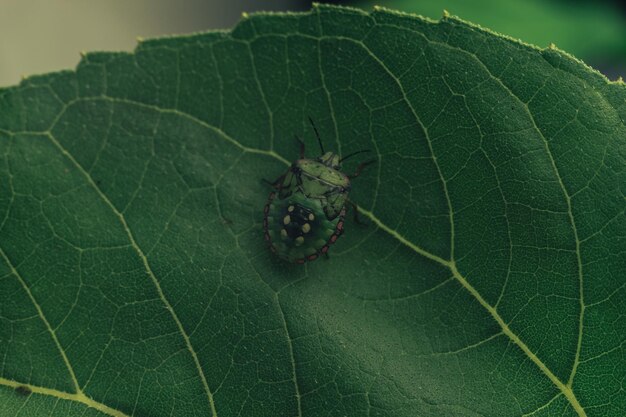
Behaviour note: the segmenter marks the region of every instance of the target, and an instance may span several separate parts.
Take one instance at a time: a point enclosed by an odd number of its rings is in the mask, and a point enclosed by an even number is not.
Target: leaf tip
[[[247,19],[249,18],[249,14],[248,13],[244,11],[244,12],[241,13],[242,20],[243,19]]]
[[[450,17],[450,14],[448,10],[444,9],[443,10],[443,18],[446,19]]]
[[[79,53],[81,57],[81,58],[85,58],[87,56],[87,52],[85,51],[80,51]]]
[[[138,43],[142,43],[144,40],[144,38],[140,36],[138,36],[137,35],[136,40]]]
[[[550,43],[549,45],[549,49],[553,50],[557,50],[557,47],[555,43]]]
[[[619,76],[616,81],[616,82],[620,84],[624,84],[624,80],[622,76]]]

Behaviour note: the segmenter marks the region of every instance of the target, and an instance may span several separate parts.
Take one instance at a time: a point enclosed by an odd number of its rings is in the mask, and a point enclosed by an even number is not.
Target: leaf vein
[[[28,384],[24,384],[7,378],[0,377],[0,386],[4,386],[15,389],[22,387],[26,387],[34,394],[44,395],[56,398],[56,402],[63,400],[78,402],[83,404],[88,407],[85,411],[89,408],[95,409],[107,415],[114,417],[131,417],[123,412],[93,400],[81,392],[72,394],[60,391],[54,389],[41,387]],[[24,407],[27,401],[24,401],[22,407]]]
[[[119,220],[132,246],[141,260],[146,271],[154,284],[160,298],[172,317],[179,331],[185,342],[187,349],[191,355],[200,377],[204,389],[206,393],[211,411],[213,416],[217,417],[217,413],[212,393],[211,392],[205,375],[196,353],[191,343],[190,339],[173,307],[163,292],[160,284],[150,266],[146,256],[137,243],[123,215],[100,189],[89,174],[78,162],[54,137],[50,131],[47,135],[49,139],[59,150],[80,171],[102,200],[112,211]]]
[[[17,279],[23,288],[49,333],[60,354],[67,369],[77,395],[83,394],[78,381],[76,375],[64,349],[61,344],[57,336],[55,331],[46,317],[40,305],[35,298],[26,282],[6,254],[3,248],[0,246],[0,256],[9,268],[11,272]]]

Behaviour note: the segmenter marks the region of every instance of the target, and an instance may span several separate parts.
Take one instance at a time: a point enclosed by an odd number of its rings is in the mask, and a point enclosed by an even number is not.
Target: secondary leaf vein
[[[213,416],[217,417],[217,413],[212,393],[209,388],[207,380],[197,355],[191,343],[190,339],[173,307],[165,295],[158,280],[154,274],[145,255],[137,243],[123,215],[100,189],[89,174],[76,160],[54,137],[49,131],[47,136],[51,142],[55,145],[64,156],[68,158],[71,162],[84,176],[87,181],[93,188],[100,197],[118,218],[132,245],[143,264],[146,271],[154,284],[160,298],[172,317],[179,331],[185,342],[187,348],[191,355],[200,377],[202,384],[207,396],[211,411]]]

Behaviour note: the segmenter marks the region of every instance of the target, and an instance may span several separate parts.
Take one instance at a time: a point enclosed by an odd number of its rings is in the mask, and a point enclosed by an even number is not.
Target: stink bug
[[[350,157],[366,151],[357,151],[342,158],[333,152],[325,152],[318,132],[312,120],[309,118],[320,147],[321,155],[315,159],[306,159],[304,153],[304,144],[300,141],[300,157],[289,167],[287,171],[271,184],[274,189],[270,194],[264,210],[264,228],[265,238],[272,252],[276,253],[282,259],[300,264],[317,259],[320,255],[328,253],[329,248],[343,232],[345,212],[348,194],[351,188],[350,180],[358,176],[365,167],[374,161],[361,163],[354,174],[347,175],[341,171],[341,163]]]

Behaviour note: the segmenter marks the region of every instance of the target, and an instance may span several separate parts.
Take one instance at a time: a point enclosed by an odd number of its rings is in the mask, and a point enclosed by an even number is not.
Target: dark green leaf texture
[[[29,78],[18,87],[0,90],[0,416],[623,416],[626,409],[626,216],[626,90],[556,49],[538,50],[449,17],[437,22],[380,10],[371,13],[321,6],[305,14],[261,15],[245,18],[234,30],[142,42],[134,53],[87,54],[76,70]],[[311,155],[318,153],[306,116],[314,118],[328,147],[342,153],[371,148],[378,161],[354,182],[352,197],[360,206],[366,225],[350,223],[328,259],[301,266],[281,263],[266,250],[261,231],[262,209],[269,190],[260,180],[276,178],[298,153],[293,134],[303,135]]]

